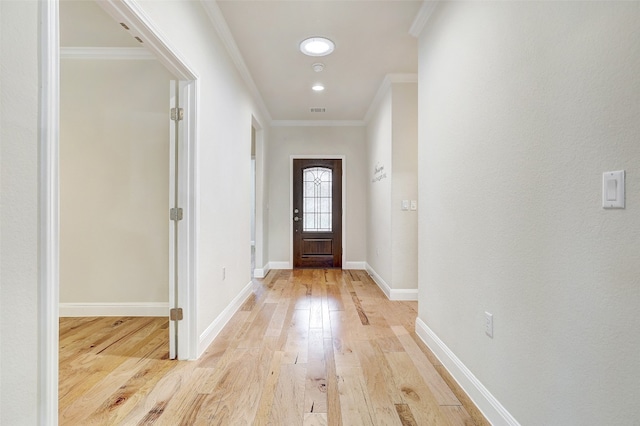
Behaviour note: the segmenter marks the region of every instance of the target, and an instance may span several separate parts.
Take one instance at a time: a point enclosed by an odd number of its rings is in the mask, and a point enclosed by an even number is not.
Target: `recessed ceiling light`
[[[320,91],[322,91],[326,88],[321,84],[314,84],[316,85],[312,86],[312,90],[319,92]]]
[[[330,40],[326,38],[320,37],[313,37],[305,40],[300,43],[300,49],[303,54],[310,56],[325,56],[333,52],[335,48],[335,44]]]

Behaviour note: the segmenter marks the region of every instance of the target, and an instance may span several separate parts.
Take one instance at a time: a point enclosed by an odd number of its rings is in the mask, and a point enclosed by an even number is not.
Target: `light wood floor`
[[[60,318],[60,337],[59,424],[64,425],[133,425],[140,424],[179,425],[462,425],[486,425],[486,421],[415,334],[416,302],[390,302],[364,271],[318,270],[271,271],[264,280],[254,280],[254,292],[197,362],[168,361],[168,321],[163,318]]]

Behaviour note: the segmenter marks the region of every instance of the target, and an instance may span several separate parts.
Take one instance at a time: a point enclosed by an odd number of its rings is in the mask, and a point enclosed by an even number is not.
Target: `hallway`
[[[116,425],[142,424],[307,425],[392,425],[487,424],[477,410],[459,390],[435,358],[414,333],[417,302],[390,302],[364,271],[320,270],[270,271],[265,279],[255,279],[253,293],[200,359],[194,362],[168,360],[167,324],[165,318],[60,318],[60,402],[59,421],[61,425],[87,424]]]

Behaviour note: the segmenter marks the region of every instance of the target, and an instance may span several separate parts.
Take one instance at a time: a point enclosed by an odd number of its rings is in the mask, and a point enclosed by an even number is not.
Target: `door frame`
[[[174,187],[175,177],[175,134],[170,136],[170,204],[167,209],[173,206],[175,191],[177,191],[178,205],[186,211],[183,219],[177,222],[178,228],[178,240],[174,238],[173,225],[170,226],[169,239],[170,260],[169,265],[169,308],[183,307],[184,317],[182,321],[170,321],[170,336],[175,336],[177,326],[177,347],[173,346],[170,338],[170,358],[174,359],[176,350],[178,360],[197,359],[198,340],[196,324],[196,309],[197,305],[195,296],[197,235],[196,230],[197,219],[196,190],[196,154],[195,150],[196,126],[197,80],[178,80],[179,105],[184,111],[183,125],[178,127],[178,186]],[[176,264],[175,256],[179,257]]]
[[[197,315],[197,255],[198,201],[197,196],[199,184],[197,176],[197,153],[198,149],[197,130],[199,87],[199,79],[197,73],[186,62],[181,53],[170,44],[142,9],[134,2],[118,0],[105,0],[96,3],[106,12],[113,17],[116,22],[125,22],[132,36],[137,36],[144,40],[145,47],[154,54],[160,63],[178,79],[180,102],[184,110],[184,117],[179,136],[181,143],[179,147],[178,196],[179,203],[184,210],[183,220],[179,221],[179,238],[175,245],[179,255],[177,293],[184,315],[183,320],[178,322],[178,360],[196,359],[198,354]],[[174,275],[170,269],[170,278]]]
[[[264,176],[266,168],[264,162],[264,129],[256,117],[252,115],[251,120],[251,125],[256,131],[255,140],[256,145],[255,160],[255,189],[256,193],[255,204],[255,264],[253,274],[255,278],[264,278],[266,270],[268,273],[268,268],[265,264],[264,259],[264,233],[266,216],[265,213],[265,203],[264,196],[265,192],[264,185]]]
[[[56,425],[58,417],[59,301],[59,139],[60,90],[59,0],[39,1],[40,27],[40,44],[39,48],[41,84],[39,106],[39,218],[38,305],[39,311],[38,348],[38,369],[39,391],[38,417],[40,425]],[[97,3],[118,22],[126,22],[132,32],[145,40],[145,45],[171,73],[180,79],[183,89],[185,117],[183,129],[183,147],[178,190],[184,202],[185,216],[181,222],[182,230],[177,246],[182,260],[179,264],[179,283],[178,290],[185,313],[184,320],[179,323],[181,337],[179,344],[180,359],[193,359],[197,358],[196,294],[198,202],[197,197],[198,183],[196,166],[197,152],[198,76],[183,59],[181,54],[168,44],[159,31],[137,4],[125,1],[106,0]]]
[[[294,206],[293,197],[293,159],[339,159],[342,163],[342,213],[341,217],[342,223],[342,252],[341,259],[342,269],[345,269],[347,248],[346,235],[346,231],[347,197],[347,178],[346,155],[309,155],[301,154],[299,155],[290,155],[290,167],[289,180],[290,186],[289,190],[290,194],[290,207],[288,213],[289,235],[290,254],[289,259],[289,268],[292,269],[294,264],[293,235],[293,212]]]

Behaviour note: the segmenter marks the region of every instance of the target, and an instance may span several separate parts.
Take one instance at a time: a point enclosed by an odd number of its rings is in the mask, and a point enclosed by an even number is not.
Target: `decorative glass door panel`
[[[327,168],[315,167],[303,169],[303,207],[304,211],[303,220],[303,232],[331,232],[332,230],[332,170]]]

